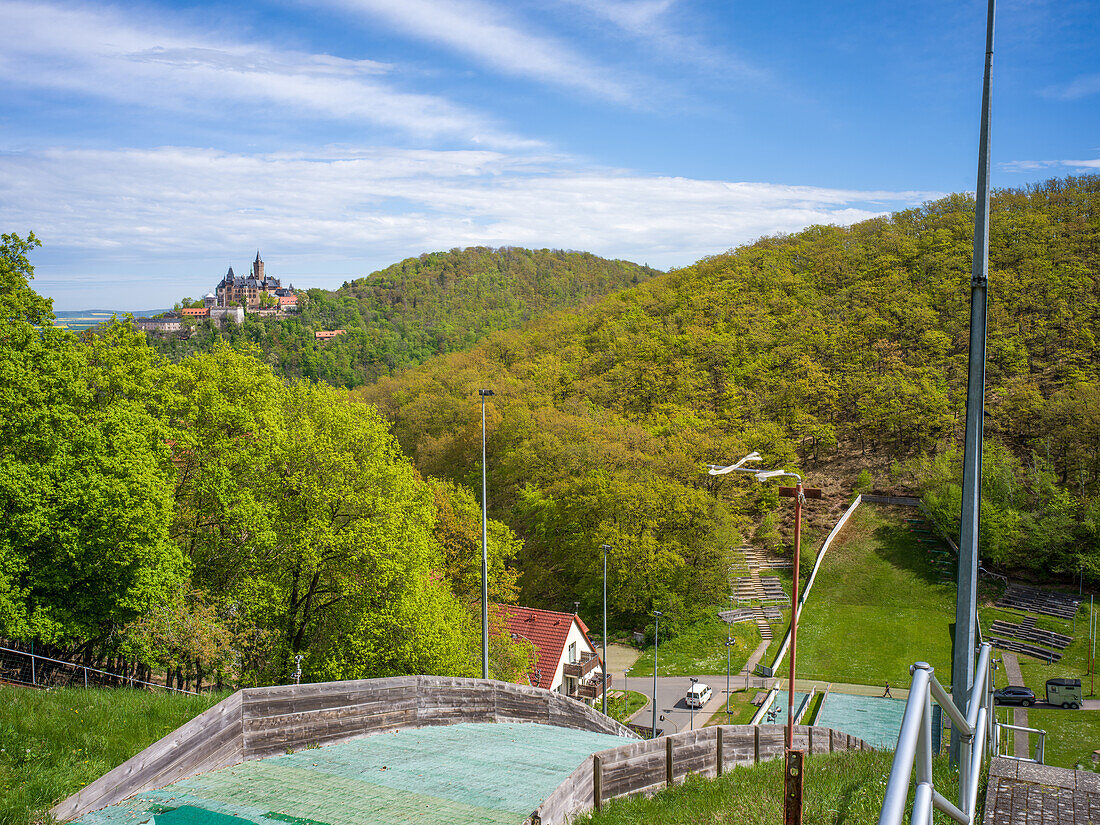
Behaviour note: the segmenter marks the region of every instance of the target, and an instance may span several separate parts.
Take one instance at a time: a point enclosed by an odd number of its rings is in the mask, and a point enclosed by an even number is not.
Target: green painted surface
[[[252,761],[180,781],[166,788],[140,794],[119,805],[83,816],[80,825],[137,825],[155,818],[155,825],[221,825],[225,822],[185,821],[183,805],[216,815],[239,817],[260,825],[286,822],[295,825],[379,825],[383,823],[519,823],[591,753],[625,743],[619,737],[536,724],[504,723],[500,724],[460,724],[375,735],[340,744]]]
[[[835,729],[864,740],[873,748],[891,750],[896,746],[904,713],[906,702],[898,699],[869,696],[860,696],[831,692],[826,697],[820,709],[816,725]]]

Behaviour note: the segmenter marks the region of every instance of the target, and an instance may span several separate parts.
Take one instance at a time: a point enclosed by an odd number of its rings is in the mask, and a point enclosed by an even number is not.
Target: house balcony
[[[597,673],[586,680],[578,684],[572,693],[568,694],[572,698],[586,700],[594,700],[601,695],[602,687],[600,679],[601,674]],[[606,677],[608,690],[610,689],[612,681],[611,675],[607,673]]]
[[[599,657],[595,654],[589,654],[587,657],[573,663],[567,663],[563,664],[563,676],[579,679],[583,679],[593,672],[599,665]]]

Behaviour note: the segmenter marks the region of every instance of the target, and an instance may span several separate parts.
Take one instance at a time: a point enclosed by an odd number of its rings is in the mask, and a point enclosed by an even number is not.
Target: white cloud
[[[1064,159],[1066,160],[1019,160],[1000,163],[999,167],[1008,172],[1029,172],[1058,167],[1064,167],[1080,172],[1100,169],[1100,159],[1082,160]]]
[[[623,171],[578,166],[567,158],[484,151],[376,150],[246,156],[210,150],[168,147],[150,150],[53,150],[0,156],[0,226],[33,229],[52,251],[83,261],[86,271],[132,272],[135,282],[147,279],[147,260],[187,256],[231,260],[260,245],[268,255],[298,259],[304,271],[318,271],[316,261],[363,260],[362,272],[426,251],[481,244],[572,248],[664,266],[683,265],[765,234],[796,230],[813,223],[850,223],[934,197],[928,192],[878,192],[648,176]]]
[[[678,0],[558,0],[562,3],[578,9],[594,18],[608,22],[627,34],[644,43],[647,48],[671,60],[703,67],[712,71],[733,72],[745,77],[763,78],[765,73],[722,51],[709,46],[698,38],[683,33],[685,15],[682,8],[676,8]]]
[[[392,27],[424,40],[444,46],[504,74],[535,79],[544,83],[566,87],[621,104],[637,103],[637,96],[630,83],[558,39],[525,29],[502,8],[477,0],[317,0],[311,1],[384,21]]]
[[[399,91],[392,83],[394,68],[382,63],[289,51],[258,42],[246,43],[188,31],[170,21],[149,25],[136,24],[132,17],[109,9],[12,0],[0,0],[0,81],[16,87],[36,86],[124,104],[224,114],[226,104],[265,110],[274,106],[284,117],[292,114],[375,124],[425,138],[456,138],[476,144],[503,147],[529,146],[533,143],[501,132],[490,120],[461,108],[440,97]]]
[[[1100,74],[1081,75],[1067,84],[1050,87],[1044,90],[1044,96],[1066,101],[1070,101],[1100,93]]]

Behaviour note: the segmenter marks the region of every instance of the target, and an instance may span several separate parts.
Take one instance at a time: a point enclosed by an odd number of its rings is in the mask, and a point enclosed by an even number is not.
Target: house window
[[[577,645],[575,641],[569,645],[568,652],[568,659],[569,663],[577,663]]]

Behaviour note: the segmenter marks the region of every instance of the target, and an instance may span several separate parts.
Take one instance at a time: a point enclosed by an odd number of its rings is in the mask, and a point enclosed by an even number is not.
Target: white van
[[[712,695],[712,691],[709,686],[701,682],[693,683],[686,695],[685,700],[686,704],[690,707],[699,708],[703,707]]]

